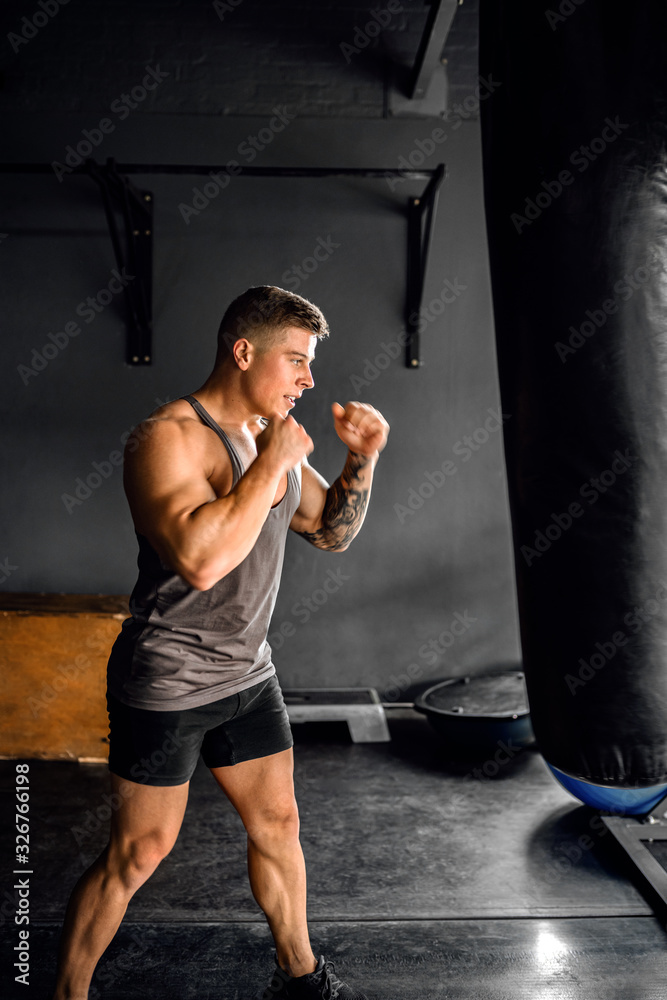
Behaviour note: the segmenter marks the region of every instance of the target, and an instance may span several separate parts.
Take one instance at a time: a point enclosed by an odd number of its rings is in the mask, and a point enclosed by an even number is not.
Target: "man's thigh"
[[[273,817],[280,818],[293,814],[296,810],[293,778],[294,766],[293,749],[289,748],[274,754],[224,767],[210,768],[214,777],[240,815],[247,830],[256,823]]]
[[[176,786],[154,786],[133,782],[111,773],[111,842],[117,844],[130,844],[148,837],[158,841],[165,852],[170,850],[178,836],[188,801],[189,783]]]

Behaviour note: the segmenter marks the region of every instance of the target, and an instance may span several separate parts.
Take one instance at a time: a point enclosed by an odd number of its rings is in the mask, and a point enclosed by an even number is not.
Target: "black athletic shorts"
[[[134,782],[156,786],[174,786],[188,782],[193,775],[200,753],[208,768],[233,765],[240,762],[263,757],[288,749],[294,744],[287,712],[277,677],[273,675],[268,679],[242,691],[209,704],[180,711],[157,711],[132,708],[108,694],[107,702],[110,724],[110,744],[109,769],[115,775]]]

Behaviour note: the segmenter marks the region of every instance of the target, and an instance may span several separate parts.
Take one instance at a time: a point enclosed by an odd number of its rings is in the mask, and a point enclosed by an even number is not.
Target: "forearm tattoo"
[[[316,532],[299,532],[304,538],[320,549],[335,551],[345,548],[357,534],[363,522],[369,499],[370,489],[363,486],[363,478],[359,473],[369,465],[369,459],[365,456],[350,452],[341,476],[328,488],[322,519],[322,526]]]

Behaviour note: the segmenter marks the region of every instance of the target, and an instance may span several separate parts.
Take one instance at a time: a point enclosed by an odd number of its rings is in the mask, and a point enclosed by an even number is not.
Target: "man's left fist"
[[[370,405],[358,402],[348,402],[345,407],[336,402],[331,405],[336,432],[343,443],[352,451],[369,457],[375,452],[381,452],[386,444],[389,431],[389,426],[381,414]]]

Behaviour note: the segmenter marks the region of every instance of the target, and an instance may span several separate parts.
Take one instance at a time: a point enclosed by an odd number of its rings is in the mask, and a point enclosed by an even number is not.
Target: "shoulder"
[[[213,431],[203,424],[187,401],[177,400],[159,408],[133,429],[126,444],[124,467],[124,485],[137,530],[151,538],[151,522],[174,503],[179,509],[184,503],[194,508],[228,492],[232,484],[232,466],[227,452]]]
[[[128,435],[125,450],[126,459],[137,452],[144,453],[165,447],[196,447],[198,442],[202,444],[208,439],[210,431],[200,420],[189,403],[184,400],[176,400],[161,406],[132,429]]]
[[[199,479],[219,482],[221,488],[229,488],[227,481],[232,473],[231,461],[226,449],[222,447],[216,433],[202,422],[187,401],[177,400],[160,407],[131,431],[125,447],[124,466],[124,481],[128,491],[138,484],[143,488],[150,482],[155,482],[160,487]]]

